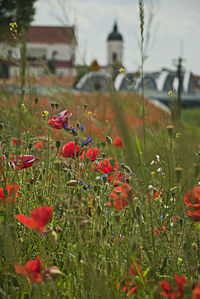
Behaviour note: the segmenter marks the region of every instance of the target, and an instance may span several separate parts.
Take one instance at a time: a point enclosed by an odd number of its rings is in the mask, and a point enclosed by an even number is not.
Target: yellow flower
[[[92,112],[90,111],[88,111],[88,115],[92,115]]]
[[[168,93],[169,96],[172,96],[173,94],[172,90],[171,89]]]
[[[22,103],[21,105],[21,109],[25,111],[26,111],[26,107],[25,104]]]
[[[155,175],[155,171],[152,171],[151,174],[153,177]]]
[[[125,72],[125,68],[120,68],[119,71],[120,73],[124,73]]]
[[[45,109],[42,113],[42,118],[46,120],[49,114],[50,113],[46,110]]]

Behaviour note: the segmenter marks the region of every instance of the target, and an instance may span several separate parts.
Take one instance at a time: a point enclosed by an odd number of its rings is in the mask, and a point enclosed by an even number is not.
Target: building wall
[[[107,44],[107,59],[108,65],[114,64],[113,63],[113,53],[116,53],[117,55],[117,61],[122,64],[123,64],[123,42],[121,41],[108,41]]]
[[[36,55],[38,59],[44,58],[45,53],[45,60],[51,60],[52,58],[56,61],[68,61],[73,60],[74,62],[76,49],[75,45],[57,44],[31,43],[27,43],[27,56],[31,57],[31,55],[35,56]],[[7,59],[13,58],[19,60],[20,58],[20,48],[19,44],[12,45],[4,43],[0,43],[0,58]],[[75,67],[56,67],[56,74],[60,76],[75,76]],[[30,72],[37,74],[44,74],[45,72],[43,67],[35,67],[33,66],[29,68]],[[16,75],[17,71],[19,74],[18,66],[9,66],[9,76]]]

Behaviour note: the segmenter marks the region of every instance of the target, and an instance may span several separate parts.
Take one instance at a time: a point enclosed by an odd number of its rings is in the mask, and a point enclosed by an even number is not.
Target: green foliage
[[[37,0],[8,0],[10,1],[5,0],[1,0],[0,3],[0,29],[1,35],[4,34],[8,34],[9,28],[9,24],[12,22],[16,22],[18,26],[19,30],[23,27],[23,28],[27,29],[33,18],[35,11],[34,4]]]

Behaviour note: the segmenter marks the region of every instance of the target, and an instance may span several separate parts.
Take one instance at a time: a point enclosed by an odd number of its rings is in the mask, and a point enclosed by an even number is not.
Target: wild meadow
[[[163,298],[176,299],[187,298],[196,299],[200,298],[200,265],[199,261],[200,207],[200,152],[199,109],[182,111],[182,118],[177,119],[175,113],[161,109],[133,92],[121,94],[113,90],[107,94],[95,92],[88,94],[73,93],[60,91],[56,95],[48,96],[37,94],[31,88],[30,77],[26,77],[26,69],[22,43],[22,56],[20,70],[21,79],[18,93],[11,94],[5,84],[0,93],[0,266],[0,298],[67,298],[71,299],[88,298]],[[28,86],[28,92],[24,92],[24,85]],[[174,94],[170,91],[169,96],[174,98]]]

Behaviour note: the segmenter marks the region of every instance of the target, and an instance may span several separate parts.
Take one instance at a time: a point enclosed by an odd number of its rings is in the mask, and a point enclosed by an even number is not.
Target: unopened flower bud
[[[106,136],[106,139],[107,143],[112,144],[112,140],[110,136]]]
[[[180,181],[183,169],[182,167],[176,167],[175,169],[175,173],[177,182],[179,182]]]
[[[54,231],[52,231],[51,234],[51,236],[53,243],[56,243],[58,239],[57,233]]]
[[[172,125],[168,125],[166,128],[168,133],[170,137],[172,137],[174,130],[174,126]]]

